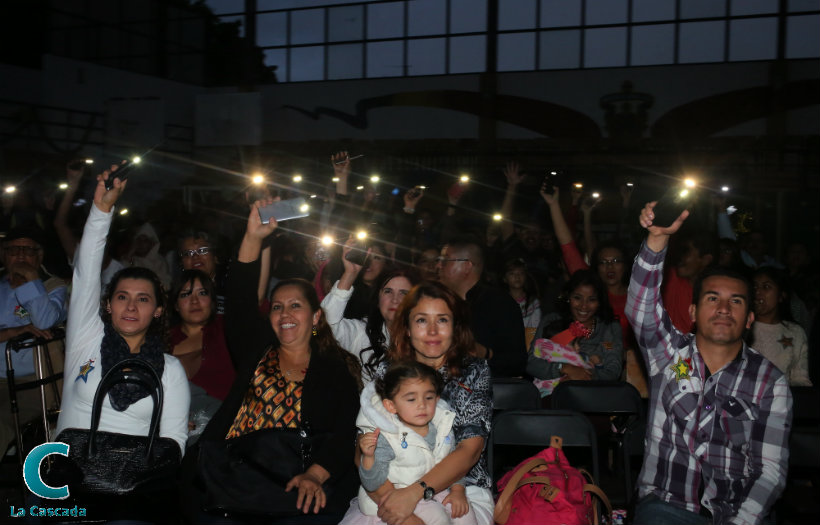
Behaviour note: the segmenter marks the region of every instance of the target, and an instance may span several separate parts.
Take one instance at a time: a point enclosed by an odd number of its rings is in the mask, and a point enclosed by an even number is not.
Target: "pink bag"
[[[574,468],[569,463],[561,449],[562,441],[560,437],[552,436],[550,447],[543,450],[536,455],[522,462],[513,470],[504,475],[497,484],[500,493],[494,509],[494,519],[497,524],[506,525],[598,525],[598,502],[592,498],[593,493],[607,508],[606,516],[611,516],[611,505],[604,492],[592,482],[592,478],[588,472]]]

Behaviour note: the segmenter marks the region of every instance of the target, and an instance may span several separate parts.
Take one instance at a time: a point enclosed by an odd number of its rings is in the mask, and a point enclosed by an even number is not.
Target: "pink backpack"
[[[593,493],[607,508],[606,517],[611,516],[611,505],[603,491],[593,483],[592,477],[588,472],[574,468],[569,463],[561,449],[562,439],[556,436],[551,436],[551,446],[541,451],[536,455],[522,462],[513,470],[504,475],[497,484],[500,493],[494,509],[494,519],[497,524],[506,525],[598,525],[598,502],[592,498]]]

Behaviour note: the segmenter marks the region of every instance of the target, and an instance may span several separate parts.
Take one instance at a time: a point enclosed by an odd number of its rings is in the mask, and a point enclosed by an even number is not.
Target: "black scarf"
[[[130,358],[142,359],[152,366],[161,378],[163,374],[165,346],[161,337],[155,334],[148,334],[138,353],[132,354],[128,345],[124,338],[116,331],[111,323],[104,323],[104,335],[101,345],[101,364],[103,377],[114,366],[121,361]],[[150,392],[142,386],[132,383],[121,383],[113,386],[109,391],[108,397],[113,408],[118,411],[124,411],[132,404],[145,397],[149,396]]]

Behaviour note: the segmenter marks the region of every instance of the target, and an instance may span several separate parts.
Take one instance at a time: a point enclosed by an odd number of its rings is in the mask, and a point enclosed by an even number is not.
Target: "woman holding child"
[[[378,427],[387,423],[371,421],[372,412],[362,410],[357,423],[364,436],[360,438],[360,449],[363,453],[360,475],[367,484],[374,438],[378,446],[380,433],[397,432],[408,444],[425,438],[436,441],[433,449],[434,465],[427,472],[405,475],[394,485],[389,474],[382,485],[366,493],[374,504],[379,503],[375,516],[367,514],[368,503],[354,500],[341,524],[368,523],[424,523],[419,513],[429,517],[425,502],[439,501],[446,513],[433,513],[445,523],[492,524],[493,502],[490,490],[491,483],[483,450],[490,433],[492,404],[489,368],[486,361],[468,356],[474,342],[469,326],[467,304],[443,285],[433,282],[422,282],[408,293],[397,310],[391,332],[393,336],[385,361],[375,371],[376,384],[368,385],[362,393],[362,406],[373,406],[381,398],[385,411],[393,415],[390,429]],[[416,415],[425,415],[409,425],[403,416],[394,405],[408,398],[401,395],[409,379],[397,381],[390,378],[395,368],[408,361],[416,361],[436,371],[443,382],[439,396],[446,404],[432,408],[429,403],[436,395],[435,380],[421,378],[415,382],[425,387],[408,397],[428,408],[417,408]],[[438,443],[447,444],[447,426],[452,428],[451,452],[436,454]],[[396,461],[401,461],[401,451],[406,450],[399,440],[399,447],[390,447]],[[452,413],[452,424],[446,420],[447,405]],[[435,429],[435,436],[430,436],[430,421]],[[437,420],[440,409],[442,421]]]

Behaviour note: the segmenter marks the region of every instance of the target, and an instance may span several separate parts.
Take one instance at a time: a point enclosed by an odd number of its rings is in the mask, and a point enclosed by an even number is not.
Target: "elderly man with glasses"
[[[443,247],[437,262],[437,271],[439,280],[470,305],[472,323],[471,328],[477,344],[477,357],[485,357],[488,361],[493,377],[517,377],[523,375],[527,360],[523,321],[520,308],[509,294],[480,282],[484,266],[484,255],[480,244],[469,239],[453,241]]]
[[[67,313],[67,287],[60,278],[47,278],[41,269],[44,253],[42,242],[43,233],[36,228],[14,228],[7,233],[2,242],[2,255],[4,270],[0,283],[0,370],[0,451],[4,453],[7,447],[14,438],[14,429],[10,410],[5,353],[7,341],[24,334],[34,337],[51,337],[49,329],[65,321]],[[12,364],[17,382],[34,379],[35,365],[31,348],[12,353]],[[17,397],[21,424],[40,414],[39,393],[33,389],[19,392]]]

